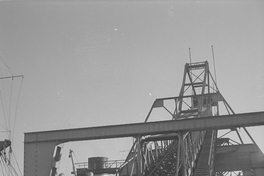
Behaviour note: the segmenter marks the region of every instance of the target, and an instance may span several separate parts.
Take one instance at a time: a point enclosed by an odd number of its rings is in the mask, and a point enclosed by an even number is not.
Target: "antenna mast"
[[[191,48],[189,48],[189,52],[190,64],[192,63],[191,54]],[[192,79],[192,71],[190,69],[191,77],[191,81]]]
[[[191,56],[191,48],[189,48],[189,52],[190,64],[192,63]]]
[[[215,63],[214,52],[213,45],[211,45],[212,52],[213,60],[214,68],[215,82],[217,86],[217,82],[216,71]]]

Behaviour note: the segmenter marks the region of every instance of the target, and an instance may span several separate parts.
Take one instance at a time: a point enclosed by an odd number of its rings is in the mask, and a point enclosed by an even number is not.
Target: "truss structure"
[[[58,144],[74,141],[115,138],[124,137],[134,137],[135,140],[125,161],[116,168],[108,168],[108,172],[114,170],[115,174],[121,176],[239,176],[264,176],[264,156],[248,132],[245,127],[250,126],[264,125],[264,112],[236,114],[221,94],[209,70],[209,63],[207,61],[196,63],[186,63],[184,71],[183,80],[179,96],[175,97],[160,98],[155,100],[143,124],[141,123],[94,127],[26,133],[24,145],[24,175],[49,176],[56,176],[61,154],[61,149]],[[166,113],[167,121],[153,121],[153,117],[157,116],[156,112],[161,110]],[[243,129],[252,141],[250,144],[245,144],[237,128]],[[84,176],[88,174],[89,168],[84,168],[80,174],[77,169],[77,176]],[[218,129],[229,129],[229,131],[218,138]],[[226,136],[230,133],[235,133],[238,137],[238,141]],[[100,170],[100,174],[106,172],[106,170]]]
[[[206,175],[211,176],[215,175],[220,176],[230,174],[237,169],[243,172],[241,167],[231,168],[220,167],[222,160],[226,160],[227,155],[224,159],[218,159],[225,155],[219,154],[222,149],[220,146],[230,145],[231,140],[237,145],[241,146],[243,142],[236,128],[229,129],[236,132],[240,140],[240,143],[228,138],[217,138],[217,130],[195,131],[177,132],[173,132],[169,134],[162,134],[142,136],[142,135],[135,137],[136,140],[119,172],[121,176],[131,176],[135,175],[142,176],[197,176]],[[151,120],[151,116],[154,112],[156,108],[163,108],[169,114],[169,118],[174,121],[180,121],[185,119],[206,117],[207,116],[219,116],[219,105],[222,104],[228,114],[235,114],[220,92],[209,70],[209,64],[206,62],[188,63],[185,66],[183,80],[181,90],[178,97],[174,97],[160,98],[155,100],[144,122],[147,123]],[[245,127],[244,129],[247,133],[254,143],[254,148],[256,145],[253,139],[249,134]],[[225,164],[231,166],[230,161]],[[234,148],[229,147],[229,151]],[[234,157],[238,156],[237,152]]]

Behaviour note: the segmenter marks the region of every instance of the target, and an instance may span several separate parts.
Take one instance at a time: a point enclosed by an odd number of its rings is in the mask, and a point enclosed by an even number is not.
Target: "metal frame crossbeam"
[[[226,129],[236,127],[259,126],[264,124],[264,111],[260,112],[237,114],[233,115],[213,116],[196,118],[170,121],[163,121],[143,123],[139,123],[118,125],[96,127],[82,128],[59,130],[39,132],[25,133],[25,144],[30,143],[50,142],[54,141],[62,143],[64,142],[75,141],[87,140],[100,139],[115,138],[126,137],[133,137],[141,135],[165,134],[170,133],[188,131],[194,131],[216,129]]]
[[[178,97],[171,97],[156,99],[151,108],[146,118],[144,123],[125,124],[117,125],[70,129],[25,133],[25,138],[24,143],[25,147],[24,152],[24,175],[46,176],[48,175],[55,176],[56,171],[60,157],[60,155],[53,156],[55,146],[57,146],[56,155],[61,147],[57,145],[65,142],[128,137],[133,137],[136,139],[125,161],[120,168],[119,173],[122,176],[135,175],[139,176],[148,175],[190,175],[214,175],[216,139],[218,129],[235,129],[238,134],[236,127],[243,127],[253,142],[254,141],[245,128],[249,126],[257,126],[264,125],[264,111],[251,113],[235,114],[229,105],[219,91],[216,84],[211,75],[209,69],[209,63],[207,61],[203,62],[186,64],[185,67],[181,91]],[[148,122],[149,118],[155,108],[164,108],[169,114],[171,119],[167,121]],[[219,116],[219,102],[223,102],[229,115],[223,115]],[[263,175],[263,168],[260,168],[257,175]],[[187,92],[190,87],[192,89]]]
[[[248,113],[231,115],[217,116],[213,116],[179,120],[154,122],[130,124],[108,126],[85,128],[48,131],[39,132],[25,133],[24,148],[24,175],[31,175],[44,176],[49,175],[50,168],[55,167],[56,162],[52,163],[46,161],[53,161],[53,153],[56,145],[66,142],[75,141],[99,139],[126,137],[154,134],[163,134],[179,132],[215,129],[226,129],[234,127],[259,126],[264,124],[264,112],[255,112],[253,113]]]

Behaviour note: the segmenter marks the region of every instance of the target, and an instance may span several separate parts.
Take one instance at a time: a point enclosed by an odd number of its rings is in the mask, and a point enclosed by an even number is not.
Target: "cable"
[[[77,162],[78,164],[79,162],[76,156],[74,150],[73,153],[74,157]]]
[[[6,94],[5,87],[5,85],[2,79],[1,83],[2,81],[2,90],[4,91],[0,91],[1,101],[3,110],[4,120],[5,118],[5,123],[6,127],[5,127],[8,131],[12,130],[10,128],[10,122],[8,118],[9,116],[6,110],[8,109],[7,106],[7,102],[5,94]],[[0,66],[0,72],[2,76],[2,71]]]
[[[5,109],[2,95],[2,91],[0,91],[1,100],[3,112],[5,123],[5,127],[6,125],[5,129],[9,131],[8,129],[7,120]]]
[[[2,157],[0,161],[0,162],[2,174],[4,176],[5,175],[4,170],[5,168],[2,161]]]
[[[22,173],[17,160],[14,151],[12,150],[13,155],[12,156],[13,156],[14,160],[21,176],[22,175]],[[14,168],[14,171],[17,173]],[[11,145],[10,148],[11,148]],[[19,175],[17,174],[17,175]]]
[[[8,121],[9,119],[8,124],[9,130],[11,131],[11,114],[12,102],[13,88],[13,79],[12,79],[11,83],[10,87],[11,86],[10,88],[11,92],[10,90],[9,104],[9,111],[8,118],[9,118]],[[11,132],[9,134],[9,140],[11,140]]]
[[[10,174],[14,175],[13,174],[14,172],[15,176],[19,176],[19,175],[16,171],[14,167],[12,165],[8,166],[10,167]],[[12,169],[12,173],[11,171]]]
[[[18,105],[20,97],[22,87],[23,79],[23,75],[18,75],[14,76],[10,68],[4,61],[0,55],[0,58],[7,69],[11,76],[5,76],[2,74],[2,70],[0,66],[0,77],[2,85],[2,90],[0,90],[1,102],[3,110],[3,114],[6,128],[5,126],[6,131],[4,132],[8,132],[8,138],[11,142],[12,141],[14,137],[14,132],[12,135],[11,130],[16,130],[15,129],[15,126],[18,108]],[[18,162],[14,153],[10,145],[8,157],[5,153],[5,151],[0,151],[0,166],[4,169],[1,169],[4,176],[9,176],[14,175],[18,176],[19,175],[15,168],[17,168],[21,176],[22,174]],[[22,79],[19,86],[19,90],[16,98],[14,95],[14,78],[18,78],[16,77],[22,77]],[[7,79],[11,79],[11,84],[9,81],[8,84],[10,83],[10,87],[9,91],[6,92],[5,88],[6,88],[4,80],[6,80]],[[10,160],[14,161],[15,167],[13,165]],[[12,114],[13,109],[16,110]],[[8,95],[9,97],[9,101],[7,100]],[[11,127],[11,125],[13,125],[13,129]],[[13,124],[11,124],[12,122],[13,120]]]
[[[1,152],[1,157],[0,157],[2,162],[1,163],[4,163],[2,165],[3,170],[2,171],[3,171],[3,175],[7,175],[5,173],[7,173],[8,174],[8,168],[6,164],[6,158],[5,159],[3,153]],[[4,172],[6,172],[4,173]]]
[[[8,69],[11,75],[13,76],[13,75],[10,68],[4,61],[0,55],[0,58],[4,64]]]
[[[22,87],[23,79],[24,78],[23,76],[20,83],[18,95],[15,108],[14,120],[13,125],[13,131],[11,141],[13,141],[15,130],[16,119],[17,115],[18,105],[20,97]]]

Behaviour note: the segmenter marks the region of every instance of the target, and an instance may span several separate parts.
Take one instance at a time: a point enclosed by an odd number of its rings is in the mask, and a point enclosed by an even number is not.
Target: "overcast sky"
[[[12,107],[16,114],[15,128],[10,130],[14,131],[13,148],[23,171],[23,133],[28,132],[119,124],[137,122],[143,122],[154,100],[158,98],[178,95],[181,87],[184,66],[189,60],[189,47],[191,48],[192,62],[209,60],[211,72],[213,72],[213,63],[210,45],[214,45],[218,86],[222,94],[229,103],[236,113],[264,111],[264,2],[255,0],[247,1],[196,1],[188,0],[186,1],[140,1],[132,2],[124,1],[52,2],[21,2],[17,1],[7,2],[0,2],[0,36],[1,76],[24,75],[18,108]],[[99,141],[65,144],[63,156],[67,162],[68,148],[73,149],[79,162],[86,161],[88,157],[97,156],[106,156],[112,159],[122,159],[126,157],[123,150],[129,150],[133,139],[113,140]],[[264,149],[263,132],[263,127],[249,129],[262,150]],[[12,90],[19,92],[21,78],[15,78]],[[63,165],[59,172],[68,172]],[[5,81],[7,91],[11,83]],[[1,133],[1,140],[6,138],[5,133]]]

